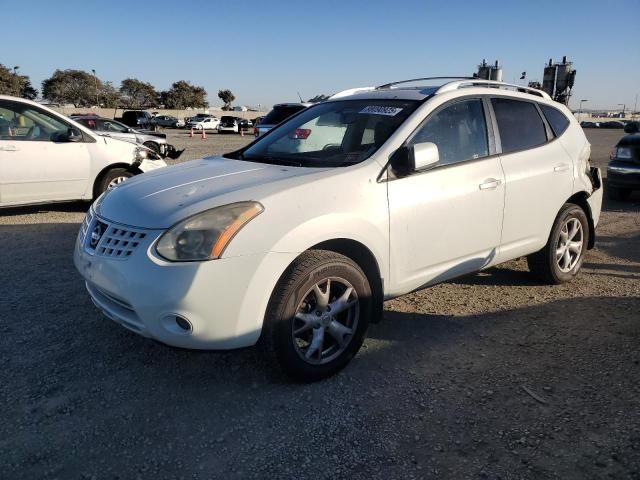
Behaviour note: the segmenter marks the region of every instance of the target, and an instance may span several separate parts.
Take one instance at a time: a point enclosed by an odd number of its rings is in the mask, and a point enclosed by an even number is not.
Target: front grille
[[[97,218],[97,216],[88,213],[81,227],[80,236],[81,243],[87,252],[94,255],[124,260],[131,256],[140,245],[146,237],[148,233],[143,230],[106,222]]]
[[[97,255],[108,257],[125,258],[130,256],[136,249],[142,240],[146,237],[146,233],[126,227],[116,225],[107,226],[107,228],[95,250]]]

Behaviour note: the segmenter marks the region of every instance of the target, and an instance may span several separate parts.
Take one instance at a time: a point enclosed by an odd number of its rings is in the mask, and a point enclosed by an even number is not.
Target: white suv
[[[136,174],[167,166],[157,154],[145,147],[102,136],[66,117],[35,102],[19,98],[0,95],[0,207],[71,200],[91,200],[106,190]]]
[[[586,250],[593,246],[602,198],[600,171],[589,166],[590,144],[569,110],[538,90],[465,78],[446,82],[423,79],[429,86],[408,87],[402,82],[348,92],[303,110],[242,149],[220,157],[192,161],[135,178],[108,192],[96,202],[82,225],[75,249],[75,263],[93,300],[105,315],[135,332],[175,346],[199,349],[227,349],[259,344],[291,376],[300,380],[315,380],[331,375],[346,365],[360,348],[369,323],[380,320],[384,300],[527,255],[532,272],[552,284],[570,281],[580,269]]]

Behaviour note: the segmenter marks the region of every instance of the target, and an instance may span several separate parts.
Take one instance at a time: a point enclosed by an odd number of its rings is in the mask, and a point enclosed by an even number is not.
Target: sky
[[[111,0],[107,2],[68,0],[63,2],[0,0],[3,39],[0,62],[10,68],[20,66],[19,73],[30,76],[35,88],[57,68],[95,69],[98,77],[117,86],[128,76],[152,83],[158,90],[168,89],[173,81],[186,80],[206,88],[211,106],[221,105],[216,91],[228,88],[237,96],[235,104],[268,107],[277,102],[298,101],[298,91],[304,99],[349,88],[417,77],[472,74],[483,58],[503,64],[503,81],[518,81],[521,72],[527,71],[527,80],[542,80],[543,67],[550,57],[559,62],[565,54],[578,72],[570,106],[576,108],[581,99],[588,100],[583,107],[615,109],[623,102],[631,109],[640,90],[640,51],[637,40],[640,0],[578,1],[563,0],[456,2],[407,0],[381,1],[340,0],[268,1],[245,0],[186,2],[177,1]]]

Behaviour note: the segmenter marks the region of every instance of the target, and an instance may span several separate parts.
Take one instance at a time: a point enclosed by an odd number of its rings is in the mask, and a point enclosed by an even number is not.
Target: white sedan
[[[72,200],[90,200],[134,175],[166,166],[165,162],[155,153],[146,147],[99,135],[65,116],[29,100],[7,96],[0,96],[0,206],[9,206]]]
[[[215,117],[207,117],[207,118],[196,120],[198,121],[191,121],[187,123],[187,128],[193,128],[197,130],[213,130],[217,129],[220,123],[219,119]]]

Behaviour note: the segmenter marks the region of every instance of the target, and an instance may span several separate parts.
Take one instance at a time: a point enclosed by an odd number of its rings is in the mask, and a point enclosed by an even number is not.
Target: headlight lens
[[[190,217],[175,225],[161,236],[156,246],[156,250],[159,255],[169,261],[201,261],[219,258],[236,233],[252,219],[264,211],[264,207],[260,203],[250,201],[231,204],[215,208]]]
[[[140,162],[144,160],[158,160],[162,158],[157,154],[151,150],[143,146],[136,146],[134,154],[134,160]]]
[[[631,157],[631,152],[630,148],[626,147],[618,147],[616,150],[616,157],[622,159],[630,159]]]

